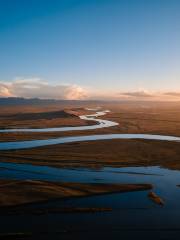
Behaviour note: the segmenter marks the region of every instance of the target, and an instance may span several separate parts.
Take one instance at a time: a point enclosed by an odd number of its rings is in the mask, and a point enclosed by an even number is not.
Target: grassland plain
[[[30,163],[40,165],[46,165],[60,167],[85,167],[122,166],[140,166],[159,165],[165,167],[176,169],[180,169],[180,152],[179,143],[147,140],[137,140],[109,140],[90,142],[73,143],[35,148],[33,149],[13,151],[0,151],[0,160],[5,161],[23,163]],[[1,133],[0,136],[1,141],[11,141],[54,138],[64,136],[75,136],[96,134],[119,133],[144,133],[180,136],[180,108],[179,103],[130,103],[114,104],[110,103],[102,105],[102,108],[111,110],[111,112],[101,118],[111,120],[119,123],[119,125],[114,127],[94,130],[66,132],[32,133]],[[30,126],[32,126],[31,121],[35,121],[33,124],[37,122],[39,127],[39,119],[48,118],[48,127],[69,125],[69,118],[74,125],[79,124],[95,124],[81,120],[77,116],[89,112],[81,106],[78,108],[65,108],[66,110],[60,109],[56,106],[47,107],[44,113],[45,108],[26,108],[26,114],[19,114],[19,108],[13,111],[13,115],[4,110],[0,116],[9,116],[10,121],[17,127],[16,122],[12,122],[14,117],[25,125],[27,120]],[[51,112],[56,118],[49,119]],[[24,112],[21,106],[21,112]]]

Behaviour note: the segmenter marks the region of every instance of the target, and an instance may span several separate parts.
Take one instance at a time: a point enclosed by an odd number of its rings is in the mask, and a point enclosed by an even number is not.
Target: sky
[[[52,0],[0,0],[0,96],[5,97],[11,96],[53,98],[74,99],[135,99],[170,98],[175,99],[180,98],[180,6],[180,0]]]

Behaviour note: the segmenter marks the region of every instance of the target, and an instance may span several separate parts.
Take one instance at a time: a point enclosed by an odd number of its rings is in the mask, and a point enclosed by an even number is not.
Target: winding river
[[[143,139],[152,140],[173,141],[178,142],[180,141],[180,137],[160,135],[146,134],[97,134],[95,135],[76,136],[70,137],[65,137],[55,138],[43,140],[18,141],[14,142],[1,142],[0,145],[0,150],[13,150],[33,148],[38,147],[59,144],[76,142],[91,141],[101,140],[122,139]],[[22,132],[55,132],[78,131],[93,130],[97,129],[117,126],[119,124],[117,123],[112,121],[96,118],[106,114],[110,111],[108,110],[104,110],[106,111],[99,111],[94,114],[80,116],[80,119],[97,122],[97,124],[88,126],[68,127],[45,128],[35,129],[27,128],[29,129],[6,129],[0,130],[1,133]]]
[[[2,232],[34,232],[37,234],[43,233],[47,229],[46,234],[41,238],[38,235],[38,239],[48,239],[48,234],[58,233],[62,235],[53,235],[52,239],[64,239],[63,236],[67,239],[83,239],[90,235],[90,239],[101,239],[99,238],[107,239],[116,238],[121,239],[179,239],[180,229],[179,218],[180,220],[180,188],[178,187],[180,183],[180,172],[176,170],[165,169],[157,166],[145,167],[134,167],[116,168],[108,167],[100,169],[64,169],[45,166],[37,166],[29,164],[24,164],[0,162],[0,178],[4,179],[27,180],[25,179],[61,182],[104,183],[149,183],[153,184],[155,192],[165,200],[165,207],[158,206],[149,200],[147,196],[148,191],[142,191],[89,197],[65,200],[40,203],[30,205],[29,208],[64,207],[112,207],[114,211],[107,213],[99,213],[93,214],[89,213],[77,214],[54,214],[40,215],[36,216],[25,214],[14,216],[4,215],[0,216]],[[8,142],[0,142],[0,150],[23,149],[56,144],[60,144],[73,142],[118,139],[144,139],[180,142],[180,137],[146,134],[99,134],[97,135],[89,135],[83,136],[65,137],[43,140]],[[94,114],[80,116],[80,119],[96,121],[97,125],[88,126],[33,129],[8,129],[0,130],[0,132],[39,132],[87,130],[118,126],[118,123],[97,118],[108,113],[108,111],[99,111]],[[88,109],[91,111],[96,109]]]

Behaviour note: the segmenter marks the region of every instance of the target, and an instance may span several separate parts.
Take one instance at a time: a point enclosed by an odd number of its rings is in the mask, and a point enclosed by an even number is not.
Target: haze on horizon
[[[180,100],[180,50],[179,46],[180,38],[180,1],[176,0],[60,0],[33,0],[29,1],[17,0],[0,0],[0,97],[8,97],[12,96],[23,97],[32,97],[66,99],[97,99],[162,100]]]

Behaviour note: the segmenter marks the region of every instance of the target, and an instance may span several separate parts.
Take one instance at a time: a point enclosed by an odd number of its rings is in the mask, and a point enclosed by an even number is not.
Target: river
[[[21,164],[0,162],[0,178],[4,179],[27,180],[25,179],[52,181],[59,182],[106,183],[149,183],[153,184],[155,192],[164,199],[165,203],[163,207],[155,204],[147,197],[148,191],[143,191],[88,197],[37,204],[30,205],[29,208],[38,208],[70,206],[71,207],[112,207],[114,211],[106,213],[82,213],[58,214],[54,213],[36,216],[29,214],[25,214],[14,216],[4,215],[0,215],[0,224],[1,232],[31,232],[39,239],[97,239],[101,238],[106,239],[179,239],[180,233],[180,188],[176,185],[180,185],[180,172],[176,170],[165,169],[158,166],[144,167],[136,167],[114,168],[108,167],[100,169],[88,169],[84,168],[72,169],[63,169],[44,166],[36,166],[28,164]],[[169,141],[180,141],[179,137],[157,135],[139,134],[105,134],[101,135],[66,137],[53,139],[29,141],[9,142],[4,142],[0,143],[0,149],[5,150],[29,148],[55,144],[61,144],[69,142],[111,139],[129,139],[136,138]],[[102,111],[95,114],[86,115],[80,117],[86,120],[92,120],[98,123],[92,126],[73,127],[74,130],[79,130],[95,129],[105,127],[116,126],[117,123],[109,121],[98,119],[97,118],[107,113],[107,111]],[[54,128],[50,129],[13,129],[13,131],[54,131]],[[72,128],[55,128],[59,131],[72,131]],[[12,132],[12,130],[5,129],[0,131]]]

